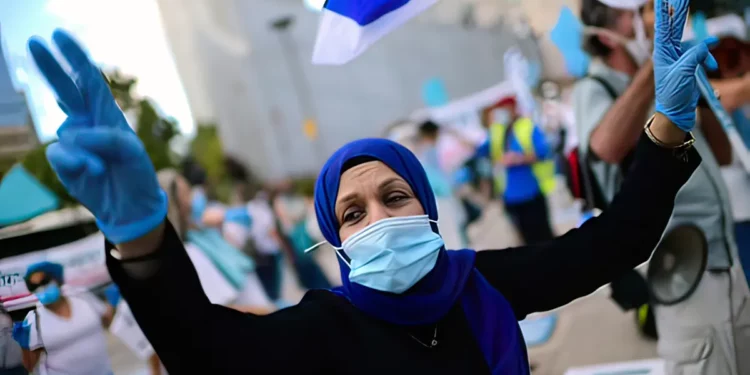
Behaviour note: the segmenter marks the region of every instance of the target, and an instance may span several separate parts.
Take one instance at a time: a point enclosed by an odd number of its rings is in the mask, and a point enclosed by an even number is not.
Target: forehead
[[[395,179],[405,183],[405,180],[389,167],[381,161],[369,161],[350,168],[343,173],[340,178],[337,198],[339,198],[359,192],[364,188],[377,188],[381,182],[387,180],[391,181]]]
[[[343,173],[340,178],[339,189],[339,195],[343,191],[345,191],[358,188],[362,183],[368,183],[386,179],[397,178],[403,181],[401,177],[389,167],[381,161],[371,161],[362,163],[350,168]]]

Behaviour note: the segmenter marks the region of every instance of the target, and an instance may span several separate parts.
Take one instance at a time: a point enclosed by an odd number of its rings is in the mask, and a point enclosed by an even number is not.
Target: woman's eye
[[[408,198],[407,196],[400,194],[394,194],[392,195],[387,197],[386,202],[389,203],[397,203],[402,201]]]
[[[343,222],[349,222],[358,220],[362,215],[362,211],[350,211],[345,214],[343,218]]]

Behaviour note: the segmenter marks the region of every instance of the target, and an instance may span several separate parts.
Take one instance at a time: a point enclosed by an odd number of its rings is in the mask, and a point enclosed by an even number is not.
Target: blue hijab
[[[476,253],[472,250],[448,251],[442,248],[434,269],[406,293],[399,295],[377,291],[349,281],[349,267],[339,259],[339,263],[343,286],[336,288],[334,292],[346,298],[360,310],[370,315],[393,324],[411,326],[435,324],[443,318],[456,303],[460,303],[472,332],[493,375],[529,375],[529,367],[524,343],[515,315],[509,303],[474,267]],[[324,166],[317,180],[315,190],[315,209],[321,232],[330,244],[337,247],[341,246],[338,221],[335,214],[335,205],[341,175],[347,163],[352,159],[377,160],[387,165],[408,183],[430,219],[437,221],[438,217],[436,202],[425,172],[415,155],[401,145],[385,139],[363,139],[349,143],[334,153]],[[437,226],[432,228],[437,233]]]

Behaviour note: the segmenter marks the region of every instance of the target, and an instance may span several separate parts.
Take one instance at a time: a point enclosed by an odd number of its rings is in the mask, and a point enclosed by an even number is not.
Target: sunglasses
[[[49,276],[44,276],[44,278],[40,281],[36,283],[29,282],[27,283],[29,291],[33,293],[37,291],[37,290],[46,286],[52,282],[54,280]]]

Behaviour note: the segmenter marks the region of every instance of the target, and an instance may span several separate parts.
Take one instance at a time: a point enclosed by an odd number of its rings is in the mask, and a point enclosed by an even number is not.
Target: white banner
[[[410,121],[419,122],[429,119],[441,125],[449,127],[462,134],[463,142],[450,134],[440,137],[438,142],[439,156],[442,168],[447,171],[454,171],[470,157],[474,154],[475,150],[466,146],[465,141],[472,143],[476,146],[480,145],[487,137],[487,133],[481,123],[481,113],[485,108],[497,103],[500,99],[511,96],[516,96],[516,91],[511,82],[505,81],[496,85],[462,98],[454,100],[443,106],[419,109],[411,114]]]
[[[67,293],[77,289],[90,289],[111,282],[105,263],[104,238],[100,232],[80,240],[48,249],[6,258],[0,260],[0,300],[8,310],[22,308],[36,302],[36,298],[29,293],[24,282],[24,276],[29,265],[43,261],[48,261],[62,264],[64,271],[64,280],[65,286],[63,290]]]
[[[650,359],[652,360],[633,361],[583,367],[570,369],[565,372],[565,375],[613,375],[632,374],[655,375],[665,375],[666,373],[664,360],[658,359]]]

